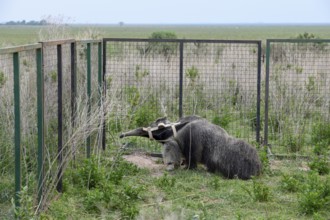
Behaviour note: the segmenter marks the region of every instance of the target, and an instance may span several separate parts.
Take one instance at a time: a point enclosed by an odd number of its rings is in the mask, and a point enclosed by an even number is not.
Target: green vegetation
[[[197,170],[178,170],[168,173],[163,170],[159,171],[139,168],[123,160],[121,154],[113,157],[108,150],[100,157],[93,157],[88,160],[83,160],[79,167],[69,166],[64,177],[64,192],[55,200],[51,202],[47,210],[40,213],[41,219],[94,219],[98,218],[113,219],[138,219],[152,217],[158,219],[163,219],[172,216],[184,219],[198,218],[203,219],[217,219],[221,218],[236,219],[238,215],[243,219],[270,218],[283,219],[310,219],[317,215],[322,220],[330,214],[328,208],[330,200],[330,181],[329,176],[319,176],[316,172],[300,171],[303,161],[271,161],[271,163],[277,162],[277,166],[272,168],[274,172],[270,175],[265,174],[247,181],[235,179],[229,180],[217,175],[206,172],[204,168],[199,166]],[[24,209],[20,209],[17,214],[24,217],[34,218],[32,198],[25,193],[27,189],[22,190],[22,204],[25,204]]]
[[[157,171],[138,168],[122,159],[122,151],[124,147],[130,151],[142,148],[148,151],[160,151],[160,145],[146,139],[132,138],[122,147],[117,133],[130,128],[146,125],[158,117],[165,114],[177,120],[178,87],[174,82],[167,83],[168,75],[160,75],[164,81],[153,86],[151,78],[155,75],[155,69],[141,62],[134,62],[121,77],[128,77],[130,82],[108,96],[111,102],[107,117],[107,148],[104,152],[95,146],[94,156],[88,160],[84,159],[85,140],[89,130],[97,130],[99,114],[95,114],[95,126],[78,124],[79,120],[86,122],[83,106],[77,113],[77,131],[72,136],[66,137],[64,184],[64,190],[61,195],[55,191],[57,170],[56,161],[57,129],[57,121],[54,116],[47,118],[45,143],[47,147],[45,165],[47,173],[45,194],[47,198],[36,214],[37,201],[36,176],[36,132],[34,127],[26,126],[23,130],[22,147],[22,190],[20,194],[21,208],[15,209],[13,202],[14,165],[12,135],[7,132],[12,130],[12,101],[3,100],[4,105],[0,105],[0,137],[1,141],[0,168],[0,215],[5,219],[12,219],[15,215],[23,219],[114,219],[163,219],[170,218],[187,219],[326,219],[330,214],[330,189],[329,166],[330,124],[318,110],[327,96],[317,96],[318,92],[324,90],[325,85],[322,81],[324,72],[317,72],[313,76],[309,76],[300,84],[296,84],[296,78],[285,78],[285,76],[303,77],[309,69],[302,63],[288,63],[286,59],[294,52],[279,49],[273,54],[276,65],[271,76],[272,94],[269,123],[270,142],[274,143],[273,152],[277,152],[298,155],[296,160],[275,160],[267,155],[266,147],[258,147],[263,168],[262,176],[246,181],[236,179],[228,180],[217,174],[207,173],[202,165],[195,170],[178,170],[168,173],[162,169]],[[240,82],[238,78],[221,78],[221,85],[215,85],[215,88],[223,88],[222,93],[208,93],[209,86],[200,80],[205,74],[202,66],[221,65],[221,58],[227,52],[225,46],[220,46],[214,49],[214,56],[209,63],[201,65],[193,64],[185,67],[184,76],[185,89],[184,94],[187,102],[183,103],[186,114],[198,114],[223,127],[232,135],[255,141],[255,94],[250,95],[244,88],[249,82]],[[289,38],[302,32],[303,27],[229,26],[133,26],[95,26],[106,37],[149,37],[155,39],[200,38],[217,39],[248,39]],[[0,45],[7,45],[37,42],[37,33],[47,27],[13,26],[0,26]],[[178,44],[153,42],[138,46],[136,55],[165,58],[168,63],[176,54]],[[308,31],[316,34],[300,34],[300,39],[311,39],[317,36],[328,38],[328,26],[310,26]],[[119,62],[125,58],[125,51],[130,45],[119,44],[109,46],[108,51]],[[200,59],[209,48],[203,44],[197,44],[193,55]],[[5,89],[11,82],[1,69],[0,74],[0,90]],[[56,71],[50,71],[44,79],[56,87],[57,75]],[[67,36],[74,36],[86,27],[80,26],[69,26]],[[228,62],[228,75],[234,75],[240,67],[236,62]],[[107,76],[108,88],[115,88],[117,82],[114,76]],[[33,118],[32,126],[35,122],[35,114],[23,111],[24,120]],[[28,60],[23,60],[22,66],[32,68]],[[298,158],[306,153],[310,157],[307,161]],[[52,105],[47,98],[48,111],[52,111]],[[86,53],[80,52],[78,58],[83,59]],[[256,49],[250,49],[253,55]],[[214,81],[210,73],[210,82]],[[68,125],[64,126],[71,132]]]
[[[329,38],[329,25],[296,26],[270,25],[191,25],[187,26],[181,25],[126,25],[122,26],[116,25],[98,25],[94,26],[84,25],[71,25],[67,27],[68,36],[72,37],[83,31],[87,30],[91,28],[97,32],[102,33],[103,37],[124,38],[148,38],[154,32],[163,32],[161,31],[176,33],[177,38],[198,39],[214,39],[261,40],[278,38],[282,39],[295,37],[304,32],[313,33],[314,35],[324,39]],[[38,33],[48,27],[46,26],[14,26],[0,25],[0,45],[17,45],[21,44],[34,43],[38,41]]]
[[[261,181],[260,180],[252,179],[252,189],[245,187],[244,188],[250,197],[256,202],[266,202],[270,200],[271,195],[270,191],[270,187]]]
[[[1,70],[0,72],[0,89],[6,82],[6,78],[3,72]]]
[[[300,212],[303,214],[313,214],[318,212],[322,209],[324,208],[329,207],[330,201],[330,177],[325,180],[321,179],[318,175],[314,173],[310,173],[307,178],[306,183],[302,186],[302,190],[298,195],[298,201]]]

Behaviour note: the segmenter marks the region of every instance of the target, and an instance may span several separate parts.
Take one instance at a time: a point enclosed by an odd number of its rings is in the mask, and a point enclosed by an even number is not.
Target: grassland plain
[[[116,25],[71,25],[65,26],[69,36],[73,37],[78,33],[87,29],[91,29],[102,34],[98,37],[125,38],[148,38],[153,32],[162,31],[168,31],[175,32],[179,38],[194,39],[215,39],[238,40],[261,40],[277,38],[293,38],[304,32],[312,33],[321,38],[330,38],[330,25],[242,25],[236,24],[238,25],[126,25],[122,26]],[[0,46],[25,44],[34,43],[39,40],[39,32],[46,27],[42,26],[14,26],[0,25]]]
[[[122,161],[113,166],[112,161],[116,152],[107,150],[102,157],[81,163],[79,157],[79,168],[72,164],[64,174],[64,192],[60,197],[55,191],[47,210],[42,211],[40,217],[35,216],[36,202],[36,189],[31,182],[35,181],[35,173],[30,172],[22,193],[22,208],[19,213],[23,219],[166,219],[329,219],[330,213],[329,207],[330,199],[330,174],[321,176],[311,173],[307,161],[302,159],[286,160],[271,160],[263,175],[253,180],[243,181],[234,179],[228,180],[217,175],[208,173],[201,167],[194,171],[178,170],[172,173],[167,173],[162,170],[155,172],[148,169],[139,169]],[[98,37],[128,37],[145,38],[150,36],[152,32],[165,30],[175,32],[179,38],[214,39],[258,39],[263,40],[269,38],[292,38],[304,32],[312,33],[322,38],[329,38],[330,26],[323,27],[315,26],[210,26],[172,26],[168,25],[156,26],[134,26],[124,25],[123,27],[117,26],[67,26],[67,36],[73,37],[81,31],[90,28],[99,34]],[[0,37],[6,39],[0,41],[0,45],[15,45],[38,42],[39,38],[40,27],[16,27],[0,26]],[[3,165],[0,186],[0,218],[5,219],[13,218],[13,207],[10,201],[13,195],[13,169],[7,169]],[[114,136],[108,135],[109,140],[107,146],[111,149],[118,149],[119,142]],[[11,161],[4,165],[12,166]]]

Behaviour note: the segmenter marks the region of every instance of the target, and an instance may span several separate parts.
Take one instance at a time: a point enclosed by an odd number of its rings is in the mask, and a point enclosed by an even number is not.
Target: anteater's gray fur
[[[197,116],[187,116],[179,120],[180,124],[176,126],[177,130],[177,136],[173,137],[173,132],[171,128],[162,129],[153,132],[155,140],[164,143],[163,156],[165,165],[168,165],[167,169],[172,169],[179,166],[181,162],[181,155],[185,158],[186,167],[190,169],[196,168],[198,163],[206,164],[205,165],[210,172],[220,172],[224,177],[231,178],[237,177],[243,179],[247,179],[260,174],[261,168],[261,163],[255,148],[242,140],[231,137],[225,130],[218,126],[210,123],[208,121]],[[131,131],[122,135],[121,137],[128,136],[142,136],[146,137],[148,136],[136,133],[137,128],[135,131]],[[167,123],[171,123],[164,118],[155,122],[156,124],[160,122]]]

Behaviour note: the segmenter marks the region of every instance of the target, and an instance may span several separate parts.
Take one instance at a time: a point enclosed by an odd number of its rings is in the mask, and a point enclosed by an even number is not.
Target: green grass
[[[89,189],[83,187],[80,180],[87,180],[81,172],[88,173],[82,165],[78,172],[67,175],[65,179],[65,193],[56,201],[52,203],[47,211],[40,214],[51,219],[97,219],[101,218],[110,219],[129,219],[133,218],[142,219],[310,219],[316,216],[323,220],[330,215],[330,211],[321,205],[316,212],[305,214],[302,208],[312,206],[311,200],[301,204],[301,196],[306,196],[303,190],[308,181],[309,176],[316,177],[301,169],[305,162],[300,160],[288,161],[272,161],[272,170],[269,176],[265,174],[252,180],[246,181],[235,179],[229,180],[217,175],[206,172],[202,166],[195,170],[179,170],[169,173],[165,171],[158,173],[145,169],[138,169],[124,162],[120,162],[118,170],[109,175],[109,163],[100,164],[100,170],[91,172],[92,180],[99,178],[94,187]],[[300,176],[296,181],[302,186],[301,190],[289,191],[283,188],[283,184],[289,182],[284,179],[290,172]],[[325,177],[317,177],[319,184],[324,182]]]
[[[162,31],[170,31],[176,33],[178,38],[195,39],[206,39],[257,40],[261,40],[277,38],[293,38],[305,32],[311,33],[321,38],[330,38],[330,25],[315,25],[309,26],[297,25],[299,26],[289,25],[285,26],[281,25],[126,25],[122,26],[116,25],[75,25],[66,27],[69,34],[73,37],[80,32],[89,29],[100,32],[102,36],[100,37],[123,38],[148,38],[153,32]],[[38,42],[38,34],[40,30],[47,27],[39,26],[12,26],[0,25],[0,46],[7,45],[18,45]]]

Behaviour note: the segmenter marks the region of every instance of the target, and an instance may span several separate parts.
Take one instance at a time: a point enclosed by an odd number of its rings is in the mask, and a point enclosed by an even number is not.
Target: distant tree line
[[[7,25],[47,25],[48,23],[45,19],[41,19],[43,20],[37,21],[33,20],[29,21],[24,20],[20,21],[9,21],[2,24]]]

